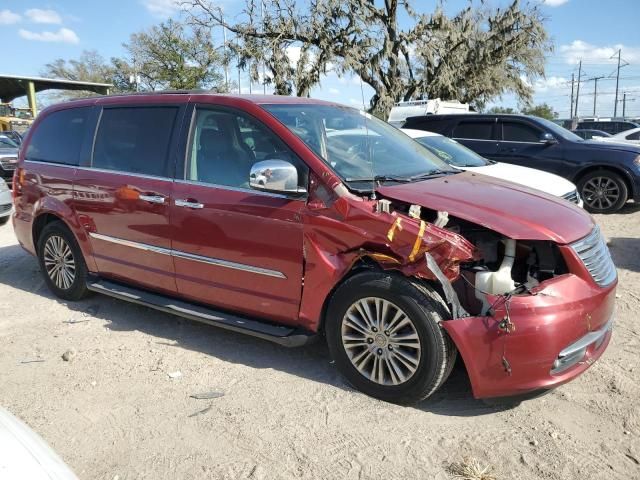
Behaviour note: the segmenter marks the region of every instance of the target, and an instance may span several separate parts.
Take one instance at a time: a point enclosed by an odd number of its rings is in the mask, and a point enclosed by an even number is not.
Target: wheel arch
[[[609,171],[620,175],[626,184],[629,194],[629,198],[634,198],[638,193],[634,187],[634,183],[632,180],[631,174],[623,168],[614,165],[602,164],[592,164],[585,167],[578,171],[572,180],[577,186],[583,177],[592,172],[599,171]]]

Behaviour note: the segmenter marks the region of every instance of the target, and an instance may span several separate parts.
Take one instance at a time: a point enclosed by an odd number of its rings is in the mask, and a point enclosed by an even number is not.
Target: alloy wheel
[[[421,345],[417,330],[411,319],[398,306],[382,298],[371,297],[360,299],[351,305],[343,317],[341,329],[341,339],[346,353],[353,366],[366,378],[380,385],[399,385],[409,380],[415,373],[420,363]]]
[[[70,289],[74,282],[76,273],[76,266],[72,251],[66,241],[61,236],[55,235],[51,235],[47,240],[44,246],[44,264],[47,274],[56,287],[62,290],[66,290]]]
[[[582,191],[582,195],[585,202],[592,208],[602,210],[610,208],[619,200],[620,194],[620,189],[617,183],[612,179],[606,176],[599,176],[589,179],[584,185]]]

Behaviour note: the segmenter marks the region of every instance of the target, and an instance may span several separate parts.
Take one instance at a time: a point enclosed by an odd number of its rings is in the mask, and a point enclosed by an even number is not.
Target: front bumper
[[[534,295],[513,296],[507,306],[496,297],[489,296],[489,303],[499,300],[492,316],[459,318],[444,322],[443,326],[456,344],[465,363],[475,398],[483,398],[519,395],[537,390],[554,388],[567,382],[580,375],[603,354],[611,338],[611,328],[614,309],[616,282],[605,288],[599,287],[589,279],[584,279],[574,274],[566,274],[544,282]],[[594,340],[584,345],[584,354],[577,353],[559,369],[558,359],[575,350],[575,346],[590,339]],[[508,332],[499,324],[507,314],[515,328]]]

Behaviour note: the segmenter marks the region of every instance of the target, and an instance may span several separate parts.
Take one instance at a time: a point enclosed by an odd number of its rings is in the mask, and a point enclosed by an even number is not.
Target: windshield
[[[489,165],[490,162],[466,147],[447,137],[439,136],[425,136],[414,139],[424,146],[430,151],[449,164],[459,168],[470,167],[479,167]]]
[[[8,117],[12,116],[12,110],[10,106],[6,104],[0,104],[0,116],[4,116]]]
[[[12,140],[5,136],[0,136],[0,148],[18,148],[18,145],[13,141]]]
[[[573,141],[584,141],[581,137],[562,127],[551,121],[540,117],[535,117],[537,121],[538,121],[550,130],[553,134],[558,136],[566,140]]]
[[[352,108],[329,105],[306,104],[288,105],[262,105],[267,110],[286,126],[320,157],[346,182],[350,184],[377,181],[411,181],[423,179],[425,176],[458,172],[422,146],[392,126],[370,115]],[[371,188],[358,185],[353,188]]]

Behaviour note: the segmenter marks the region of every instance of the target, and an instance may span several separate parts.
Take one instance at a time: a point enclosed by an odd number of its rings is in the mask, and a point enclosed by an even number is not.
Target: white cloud
[[[534,83],[534,88],[537,93],[542,93],[546,92],[550,90],[557,90],[566,88],[570,85],[570,81],[566,78],[557,76],[552,76],[544,78],[538,78]]]
[[[18,34],[23,38],[29,40],[48,42],[58,42],[63,43],[76,44],[80,41],[76,33],[72,30],[66,28],[62,28],[55,32],[46,31],[42,32],[33,32],[28,30],[20,29]]]
[[[62,24],[62,19],[59,13],[54,10],[49,10],[39,9],[30,9],[25,12],[25,15],[31,22],[43,24]]]
[[[544,0],[544,4],[551,7],[557,7],[562,5],[568,2],[570,0]]]
[[[180,0],[140,0],[146,9],[153,15],[159,17],[167,17],[171,16],[180,10]]]
[[[576,40],[569,44],[560,46],[559,51],[561,55],[568,64],[576,64],[581,60],[586,63],[617,63],[617,53],[619,49],[622,50],[622,57],[629,62],[636,62],[640,61],[640,47],[630,47],[619,44],[608,46],[598,46],[590,44],[581,40]],[[610,57],[616,56],[615,59]]]
[[[10,10],[5,9],[0,11],[0,25],[6,25],[18,23],[21,19],[20,15]]]
[[[329,93],[332,94],[336,94],[334,95],[340,94],[340,90],[336,88],[329,88]]]

